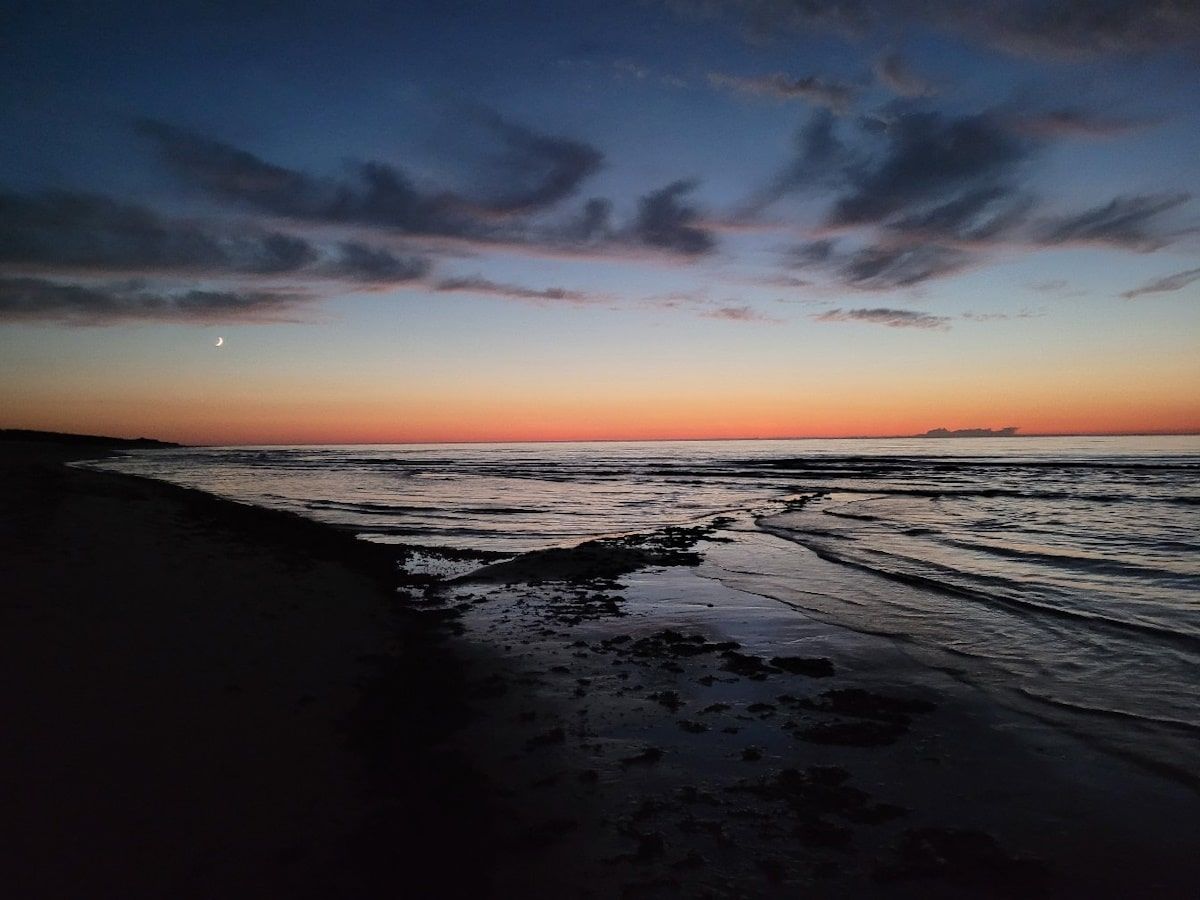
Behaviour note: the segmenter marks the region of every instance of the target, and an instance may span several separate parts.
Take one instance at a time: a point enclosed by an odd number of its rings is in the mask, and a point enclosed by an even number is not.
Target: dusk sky
[[[235,443],[897,435],[946,428],[1018,426],[1023,433],[1198,431],[1200,418],[1200,6],[1193,2],[875,2],[871,0],[682,0],[590,3],[5,3],[0,27],[0,426]]]

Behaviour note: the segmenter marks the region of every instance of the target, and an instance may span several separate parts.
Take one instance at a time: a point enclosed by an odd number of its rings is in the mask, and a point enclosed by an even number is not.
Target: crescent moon
[[[224,337],[217,337],[215,344],[216,347],[222,347],[224,343]]]

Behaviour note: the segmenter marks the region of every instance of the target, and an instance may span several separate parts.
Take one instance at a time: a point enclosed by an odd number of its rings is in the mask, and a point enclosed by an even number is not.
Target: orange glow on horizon
[[[709,364],[684,368],[630,365],[627,361],[597,369],[566,365],[498,366],[487,371],[452,369],[416,376],[402,371],[288,367],[275,371],[250,366],[195,373],[180,369],[97,372],[84,379],[63,367],[26,380],[8,380],[0,390],[0,426],[160,439],[189,444],[304,444],[817,438],[910,436],[935,428],[1018,428],[1020,434],[1183,434],[1200,432],[1200,374],[1191,358],[1161,353],[1151,364],[1129,356],[1104,366],[1082,362],[1044,367],[917,360],[895,368],[839,359],[836,366],[799,371],[786,359],[772,365]]]
[[[935,403],[882,410],[827,402],[792,403],[775,411],[748,401],[718,409],[709,404],[582,404],[571,409],[555,404],[424,408],[392,413],[361,403],[329,404],[264,403],[249,407],[212,406],[156,408],[110,402],[81,409],[13,410],[0,425],[6,427],[159,439],[194,445],[311,444],[489,443],[556,441],[780,439],[913,436],[934,428],[999,428],[1016,425],[1020,435],[1200,434],[1200,418],[1185,404],[1134,405],[1118,408],[1077,404],[1067,410],[1038,409],[1023,414],[1012,406],[1001,411],[964,404]]]

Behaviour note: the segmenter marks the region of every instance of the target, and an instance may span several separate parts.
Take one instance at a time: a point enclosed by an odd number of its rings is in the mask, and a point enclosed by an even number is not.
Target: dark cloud
[[[614,231],[612,223],[612,204],[609,200],[601,198],[593,198],[586,201],[581,214],[566,227],[565,232],[569,239],[587,243],[606,240],[612,237]]]
[[[837,242],[833,239],[819,239],[802,244],[789,250],[787,254],[789,265],[795,268],[805,268],[822,265],[834,258]]]
[[[319,254],[307,241],[274,231],[212,229],[196,223],[167,219],[144,207],[88,193],[52,192],[30,195],[0,192],[0,263],[42,267],[91,269],[107,271],[220,271],[263,274],[276,274],[297,271],[314,262]]]
[[[504,151],[493,160],[491,176],[500,186],[495,195],[486,205],[492,211],[507,214],[528,214],[553,205],[573,193],[582,181],[599,170],[604,156],[593,147],[578,141],[538,133],[525,126],[510,122],[490,111],[482,114],[484,123],[502,142]]]
[[[472,200],[452,192],[420,189],[402,169],[388,163],[369,161],[351,165],[348,176],[340,178],[318,177],[270,163],[250,153],[165,123],[144,119],[137,122],[138,131],[152,140],[167,164],[181,179],[219,200],[235,203],[279,216],[301,220],[383,227],[413,234],[484,237],[496,230],[491,217],[533,213],[552,205],[573,192],[581,181],[600,167],[601,153],[580,142],[544,135],[488,112],[479,114],[482,122],[500,141],[502,149],[490,162],[487,183],[475,189],[484,200]]]
[[[828,219],[835,225],[857,225],[881,222],[889,217],[928,203],[945,203],[962,194],[991,187],[1010,177],[1031,149],[988,114],[955,118],[925,111],[900,115],[892,122],[885,135],[887,143],[884,153],[866,168],[845,171],[848,188],[835,203]]]
[[[748,205],[747,213],[758,212],[790,193],[807,189],[841,184],[860,163],[859,156],[848,148],[836,134],[836,120],[830,112],[823,110],[813,115],[798,131],[795,141],[795,158]]]
[[[640,199],[637,217],[633,227],[634,234],[639,241],[650,246],[692,256],[704,254],[713,249],[715,242],[710,233],[695,225],[700,215],[695,208],[683,202],[683,198],[697,187],[697,182],[690,180],[679,180]]]
[[[843,284],[865,290],[887,290],[913,286],[925,281],[957,273],[968,267],[974,259],[973,255],[960,249],[929,243],[920,243],[911,245],[891,246],[879,244],[866,247],[851,254],[839,263],[836,271]]]
[[[1153,120],[1137,119],[1105,118],[1076,109],[1062,109],[1020,116],[1013,119],[1013,127],[1019,132],[1039,137],[1058,138],[1083,138],[1100,139],[1114,137],[1138,131],[1154,124]]]
[[[978,251],[951,244],[920,240],[909,236],[886,234],[852,251],[839,252],[825,242],[813,242],[788,251],[787,264],[792,268],[813,268],[825,271],[842,287],[865,291],[886,291],[917,286],[925,282],[954,275],[978,265],[984,257]]]
[[[1116,197],[1107,204],[1094,207],[1075,214],[1048,219],[1040,223],[1036,237],[1044,244],[1088,243],[1107,245],[1143,252],[1155,250],[1171,242],[1176,235],[1163,232],[1159,219],[1162,215],[1188,201],[1191,195],[1183,193]]]
[[[877,324],[897,328],[915,328],[945,330],[949,327],[949,318],[907,310],[885,308],[843,309],[839,308],[815,315],[811,318],[820,322],[861,322]]]
[[[391,251],[345,242],[331,252],[302,238],[276,231],[169,218],[143,206],[88,193],[52,192],[30,195],[0,192],[0,266],[43,272],[82,271],[116,273],[280,276],[301,273],[308,276],[345,278],[365,282],[402,282],[424,275],[429,264],[421,259],[396,257]]]
[[[343,242],[338,245],[338,256],[323,267],[323,272],[335,277],[342,277],[358,281],[388,284],[411,281],[422,277],[428,273],[430,265],[427,260],[417,257],[400,257],[385,248],[372,247],[358,242]]]
[[[1124,55],[1200,43],[1200,6],[1191,0],[976,0],[967,4],[959,0],[665,0],[668,6],[687,14],[722,18],[737,25],[756,42],[825,28],[852,37],[878,32],[891,34],[914,22],[952,30],[1012,54],[1045,58],[1080,59],[1108,55]]]
[[[97,286],[64,283],[36,278],[0,278],[0,321],[34,321],[76,325],[100,325],[141,321],[180,321],[199,324],[211,324],[235,321],[262,322],[294,321],[298,309],[311,299],[296,293],[263,291],[257,292],[234,292],[191,290],[174,292],[150,289],[137,283]]]
[[[244,151],[158,121],[140,120],[139,130],[154,141],[167,164],[182,179],[215,199],[281,217],[322,224],[358,225],[423,236],[463,238],[474,241],[561,250],[576,247],[599,253],[627,245],[630,240],[667,252],[691,256],[708,252],[715,243],[710,234],[695,223],[699,214],[682,200],[696,185],[682,180],[641,198],[637,218],[627,228],[613,228],[610,202],[601,198],[587,201],[580,219],[552,229],[520,219],[552,206],[570,194],[602,163],[600,154],[585,144],[540,134],[489,113],[479,114],[487,129],[499,134],[505,149],[490,163],[489,183],[476,192],[487,199],[474,201],[454,192],[420,190],[400,169],[387,163],[369,162],[353,165],[347,178],[323,178],[278,166]]]
[[[1107,55],[1126,55],[1200,42],[1200,6],[1190,0],[1016,0],[992,0],[967,6],[946,0],[930,6],[933,15],[942,21],[956,25],[966,34],[976,35],[996,47],[1018,55],[1049,58],[1081,59]]]
[[[1172,292],[1180,290],[1189,285],[1200,280],[1200,268],[1195,268],[1155,279],[1149,281],[1136,288],[1124,292],[1120,295],[1126,299],[1132,299],[1147,294]]]
[[[930,97],[938,92],[932,83],[913,72],[898,53],[890,53],[878,59],[874,65],[874,72],[878,81],[894,93],[902,97],[909,98]]]
[[[998,237],[1011,231],[1024,221],[1033,206],[1032,198],[1015,194],[1014,188],[1004,185],[990,185],[963,193],[944,203],[923,209],[888,223],[888,229],[909,239],[941,239],[964,243],[982,242]]]
[[[1185,193],[1119,197],[1106,204],[1069,215],[1032,219],[1036,200],[1017,186],[1022,168],[1040,146],[1034,139],[1015,134],[1011,121],[990,113],[957,118],[930,112],[908,112],[892,118],[878,138],[882,146],[869,162],[849,157],[834,133],[830,116],[814,117],[801,134],[796,161],[778,177],[768,197],[815,183],[834,184],[838,190],[826,218],[827,227],[871,230],[864,247],[848,253],[837,253],[828,240],[812,242],[790,251],[789,266],[825,268],[843,286],[867,290],[890,290],[952,275],[974,265],[989,247],[1008,240],[1044,246],[1091,242],[1143,252],[1159,248],[1177,237],[1161,225],[1162,216],[1190,199]],[[1064,115],[1059,121],[1085,121]]]
[[[957,118],[924,112],[911,112],[892,117],[874,140],[881,146],[872,159],[864,159],[847,152],[832,130],[831,117],[815,117],[802,131],[796,160],[775,180],[774,195],[816,183],[835,186],[837,192],[826,217],[826,225],[837,229],[866,228],[874,232],[863,248],[839,254],[828,237],[790,250],[788,262],[792,268],[825,268],[844,286],[867,290],[888,290],[954,274],[974,264],[979,248],[1016,232],[1027,221],[1034,201],[1014,186],[1021,164],[1033,153],[1033,145],[1012,135],[995,117],[985,114]]]
[[[536,303],[559,303],[580,304],[590,302],[598,298],[584,292],[557,287],[542,289],[534,289],[516,285],[500,283],[477,276],[445,279],[434,285],[434,290],[440,292],[482,294]]]
[[[410,178],[398,168],[385,163],[367,162],[353,166],[353,181],[329,182],[321,192],[311,191],[297,198],[301,202],[290,212],[263,207],[268,211],[277,211],[303,219],[339,223],[350,223],[382,227],[413,234],[461,236],[481,236],[491,231],[490,227],[466,211],[464,201],[449,192],[426,192],[416,188]]]
[[[303,219],[332,217],[334,209],[346,203],[338,199],[341,192],[351,193],[352,189],[333,182],[323,182],[300,172],[270,163],[248,152],[156,120],[142,118],[135,121],[135,130],[152,141],[168,166],[183,180],[220,199],[240,203],[278,215]]]
[[[845,114],[851,109],[859,90],[853,85],[820,78],[816,76],[791,77],[781,73],[758,76],[740,76],[714,72],[708,75],[710,84],[717,88],[731,90],[746,94],[764,96],[782,100],[800,99],[813,104],[827,108],[839,114]]]

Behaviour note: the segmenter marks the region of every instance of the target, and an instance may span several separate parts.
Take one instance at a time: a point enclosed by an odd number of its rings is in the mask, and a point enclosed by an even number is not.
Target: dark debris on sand
[[[654,532],[588,541],[571,548],[552,548],[525,553],[513,559],[489,564],[467,575],[449,580],[447,584],[485,583],[504,584],[565,582],[578,584],[600,579],[614,579],[651,566],[697,566],[702,559],[694,547],[702,540],[719,540],[715,533],[733,521],[725,517],[718,517],[707,524],[692,526],[671,526]]]
[[[836,716],[833,721],[822,721],[794,727],[793,734],[797,739],[816,744],[867,747],[889,745],[907,733],[911,724],[911,715],[924,714],[935,710],[935,704],[920,699],[891,697],[856,688],[828,690],[814,700],[790,698],[792,705],[798,708]]]
[[[664,629],[632,642],[626,652],[638,657],[671,658],[682,658],[736,650],[739,645],[735,642],[709,642],[700,634],[685,635],[672,629]],[[606,646],[617,646],[618,640],[601,642]]]
[[[615,696],[647,700],[671,715],[689,707],[689,718],[670,717],[682,743],[659,731],[649,744],[606,757],[594,743],[590,761],[575,759],[565,781],[552,773],[531,782],[545,794],[560,793],[568,786],[600,799],[627,779],[664,788],[689,776],[690,754],[710,739],[768,728],[816,745],[876,747],[894,743],[909,731],[914,718],[936,708],[927,700],[888,696],[851,686],[808,696],[791,685],[836,676],[835,664],[827,657],[752,654],[736,643],[674,628],[570,641],[573,626],[625,616],[620,576],[647,566],[696,564],[695,543],[713,539],[714,523],[535,553],[489,565],[467,577],[426,589],[413,613],[434,627],[453,631],[459,616],[488,597],[452,597],[456,583],[539,584],[542,590],[510,600],[533,630],[521,644],[566,637],[558,651],[616,672],[581,670],[573,658],[541,669],[546,678],[561,678],[574,699],[603,693],[610,677],[620,686]],[[634,809],[605,823],[610,835],[633,843],[600,860],[606,867],[627,872],[617,893],[626,896],[685,896],[694,890],[732,896],[785,895],[818,879],[870,877],[880,884],[918,883],[923,879],[974,889],[980,877],[1037,888],[1040,864],[1011,857],[985,833],[926,828],[894,832],[909,810],[877,799],[853,784],[850,772],[836,765],[792,765],[749,779],[729,771],[723,784],[685,784],[658,796],[642,796]],[[564,853],[591,825],[558,815],[524,826],[517,850]],[[524,749],[553,769],[576,744],[586,749],[586,728],[543,725],[525,737]],[[686,682],[735,691],[738,681],[786,680],[791,691],[765,699],[744,688],[746,699],[695,705],[695,692],[675,690]],[[720,751],[741,774],[760,771],[768,756],[759,744],[744,745]],[[499,698],[523,680],[491,677],[462,693],[481,702]],[[641,669],[646,677],[628,679]]]

